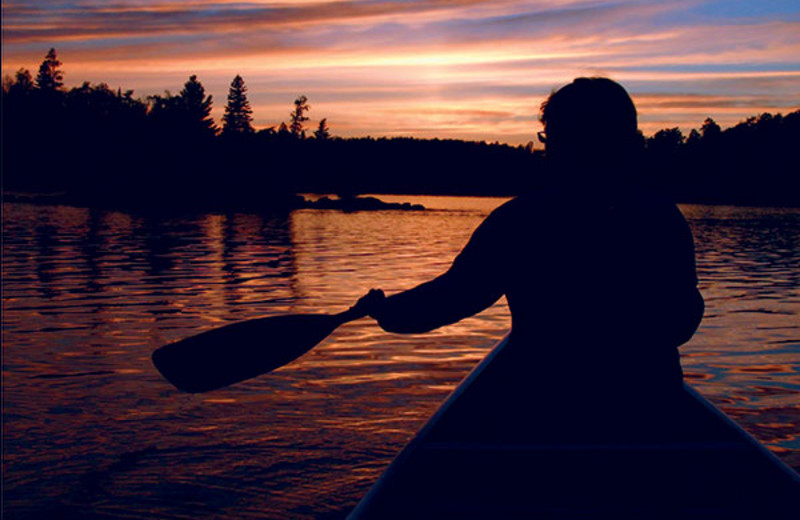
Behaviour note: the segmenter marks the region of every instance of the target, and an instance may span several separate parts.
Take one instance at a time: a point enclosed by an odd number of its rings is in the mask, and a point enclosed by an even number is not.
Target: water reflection
[[[365,320],[349,324],[297,362],[274,373],[207,396],[178,395],[152,370],[149,352],[164,343],[233,320],[292,312],[342,311],[371,286],[400,291],[443,272],[483,217],[503,200],[430,198],[420,201],[432,211],[357,213],[303,210],[282,217],[236,214],[173,216],[137,215],[64,207],[4,204],[3,421],[5,509],[13,517],[111,518],[118,517],[290,518],[341,517],[455,384],[508,329],[508,309],[502,302],[476,317],[427,335],[389,336]],[[800,392],[800,294],[800,211],[686,206],[685,211],[696,235],[702,288],[708,303],[707,317],[694,341],[682,349],[688,379],[794,466],[800,467],[798,396]]]
[[[800,212],[794,209],[685,206],[684,210],[693,229],[697,246],[698,269],[707,306],[705,320],[694,340],[683,349],[683,363],[690,377],[700,390],[783,457],[787,463],[800,467],[800,411],[796,405],[800,396],[800,254]],[[768,424],[792,425],[779,435]]]

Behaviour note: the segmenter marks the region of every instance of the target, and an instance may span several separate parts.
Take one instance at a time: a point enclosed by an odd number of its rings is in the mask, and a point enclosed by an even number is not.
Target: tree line
[[[692,129],[687,137],[677,128],[662,129],[646,140],[646,168],[652,184],[668,190],[675,199],[680,201],[740,204],[800,206],[800,167],[793,150],[800,140],[800,109],[786,115],[765,113],[750,117],[732,127],[723,130],[712,118],[706,118],[700,129]]]
[[[314,132],[307,136],[309,101],[304,95],[296,97],[287,122],[257,131],[253,126],[252,110],[243,78],[239,74],[232,79],[220,127],[211,116],[213,100],[195,74],[190,76],[179,92],[136,98],[132,90],[113,89],[104,83],[94,85],[88,82],[71,89],[65,89],[63,70],[55,49],[49,49],[35,76],[24,68],[3,80],[2,103],[4,189],[37,192],[63,192],[71,200],[93,204],[103,203],[133,206],[224,206],[236,201],[243,206],[282,208],[296,202],[293,192],[297,191],[291,170],[299,168],[302,162],[295,149],[304,141],[322,142],[332,138],[326,120],[322,119]]]
[[[3,80],[2,97],[4,190],[62,193],[72,203],[137,207],[248,209],[283,211],[300,203],[295,193],[316,192],[350,196],[361,193],[402,193],[514,195],[536,185],[547,176],[543,154],[530,143],[524,146],[444,139],[386,138],[340,138],[332,136],[326,118],[311,133],[306,127],[310,105],[307,96],[297,96],[286,121],[275,127],[255,130],[244,78],[237,74],[231,82],[220,127],[211,116],[212,100],[195,74],[188,78],[179,93],[134,98],[134,91],[87,83],[66,90],[62,65],[54,49],[49,50],[34,77],[26,68]],[[724,131],[711,119],[685,137],[678,128],[665,129],[646,139],[644,181],[669,192],[680,201],[691,201],[798,205],[798,169],[790,151],[800,136],[800,110],[784,115],[761,114]]]

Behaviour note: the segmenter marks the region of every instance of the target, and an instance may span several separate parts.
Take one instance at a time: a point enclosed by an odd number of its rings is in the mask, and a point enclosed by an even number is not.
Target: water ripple
[[[231,321],[296,312],[339,312],[373,286],[392,292],[408,288],[444,271],[483,217],[503,200],[424,197],[418,201],[434,211],[354,213],[302,210],[282,218],[240,214],[213,214],[163,218],[58,206],[3,205],[3,420],[4,512],[18,518],[342,518],[443,398],[506,331],[510,320],[504,301],[479,316],[425,335],[385,335],[366,319],[345,325],[315,350],[274,373],[205,396],[180,395],[163,382],[150,363],[150,352],[160,345]],[[799,412],[800,382],[800,210],[687,206],[682,208],[695,234],[701,286],[707,302],[706,318],[694,339],[682,349],[686,378],[792,465],[800,468]]]

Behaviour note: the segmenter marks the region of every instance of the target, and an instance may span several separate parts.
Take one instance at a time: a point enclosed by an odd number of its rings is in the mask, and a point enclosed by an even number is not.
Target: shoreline
[[[260,205],[227,201],[216,203],[178,203],[171,205],[164,204],[164,201],[153,201],[149,204],[132,204],[111,200],[104,203],[72,195],[67,192],[40,193],[11,191],[2,193],[2,202],[38,205],[60,205],[84,208],[129,212],[185,213],[190,212],[223,212],[238,211],[269,214],[279,214],[301,209],[334,210],[346,212],[369,211],[426,211],[425,207],[421,204],[409,202],[387,202],[370,195],[332,198],[328,195],[312,198],[308,196],[317,194],[296,195],[279,200],[270,201]]]
[[[47,193],[16,191],[3,191],[2,202],[38,205],[61,205],[91,209],[97,209],[138,213],[162,213],[237,212],[268,214],[282,214],[301,209],[330,210],[349,212],[372,211],[425,211],[429,209],[422,204],[409,201],[396,202],[382,200],[380,196],[397,197],[438,197],[513,198],[513,195],[450,193],[373,193],[343,198],[326,193],[316,193],[308,192],[281,199],[275,199],[256,204],[251,202],[233,201],[167,204],[165,200],[154,200],[147,204],[134,204],[112,198],[102,202],[86,197],[76,196],[63,191]],[[800,201],[795,204],[765,201],[735,201],[704,198],[689,198],[684,200],[674,199],[677,205],[703,205],[720,207],[753,208],[796,209],[800,208]]]

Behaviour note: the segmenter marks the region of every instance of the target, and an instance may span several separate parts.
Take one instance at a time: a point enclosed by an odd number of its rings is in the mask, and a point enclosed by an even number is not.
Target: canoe
[[[765,519],[800,518],[800,476],[687,384],[670,395],[670,403],[658,403],[657,409],[627,410],[624,415],[611,413],[607,420],[597,419],[604,414],[590,414],[591,425],[562,409],[561,417],[552,417],[556,407],[538,407],[518,390],[502,384],[505,367],[502,353],[509,340],[505,337],[460,384],[413,439],[403,449],[347,518],[351,520],[380,519],[461,518],[626,519]]]

